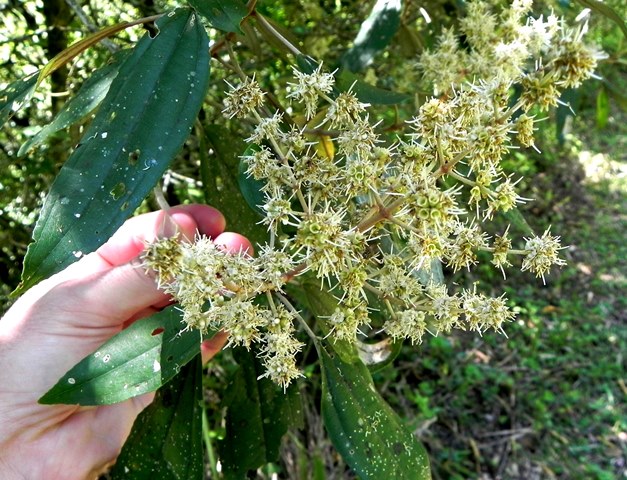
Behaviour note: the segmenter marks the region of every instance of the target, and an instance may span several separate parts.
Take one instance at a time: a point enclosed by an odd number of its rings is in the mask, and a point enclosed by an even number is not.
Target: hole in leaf
[[[151,334],[152,336],[156,336],[164,332],[166,330],[162,327],[158,327],[153,330]]]
[[[146,23],[145,22],[144,27],[148,32],[150,38],[154,38],[159,34],[159,30],[157,26],[152,22],[150,23]]]

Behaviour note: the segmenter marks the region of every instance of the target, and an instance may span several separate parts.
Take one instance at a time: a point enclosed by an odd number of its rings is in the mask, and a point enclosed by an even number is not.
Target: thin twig
[[[257,12],[253,12],[255,13],[250,16],[254,16],[258,21],[266,30],[266,31],[272,35],[280,42],[292,53],[297,56],[303,55],[301,51],[272,26],[263,16]]]
[[[307,323],[302,317],[298,311],[291,303],[288,299],[279,292],[275,291],[274,294],[286,307],[295,317],[303,327],[308,336],[310,337],[317,349],[319,339],[311,329]]]

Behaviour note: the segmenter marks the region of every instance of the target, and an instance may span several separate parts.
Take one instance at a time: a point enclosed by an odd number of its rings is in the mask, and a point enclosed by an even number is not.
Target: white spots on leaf
[[[153,372],[159,372],[161,370],[161,366],[159,362],[160,361],[154,360],[153,367]]]
[[[102,358],[102,360],[104,363],[108,363],[110,361],[111,357],[111,355],[110,354],[105,354]]]
[[[144,163],[145,168],[143,169],[144,171],[148,170],[153,167],[157,165],[157,163],[158,163],[156,159],[152,158],[153,159],[147,159]]]
[[[108,132],[102,132],[101,134],[101,138],[104,139],[106,139],[108,135]]]
[[[75,258],[80,258],[84,255],[82,251],[78,250],[79,251],[73,251],[72,254]]]
[[[67,379],[67,382],[72,385],[74,385],[76,382],[77,381],[73,378],[71,377]]]

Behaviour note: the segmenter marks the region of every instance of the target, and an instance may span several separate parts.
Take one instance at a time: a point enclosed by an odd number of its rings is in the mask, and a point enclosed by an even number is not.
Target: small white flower
[[[292,88],[292,92],[288,94],[288,98],[293,98],[300,102],[304,103],[306,112],[306,116],[309,121],[316,114],[319,96],[322,94],[326,95],[332,91],[335,80],[332,73],[326,73],[322,72],[322,64],[320,64],[316,70],[309,74],[304,73],[295,68],[293,70],[297,83],[288,83]]]

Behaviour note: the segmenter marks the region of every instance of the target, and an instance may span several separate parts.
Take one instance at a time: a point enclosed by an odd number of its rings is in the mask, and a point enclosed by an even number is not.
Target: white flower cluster
[[[577,71],[571,60],[580,65],[581,56],[572,55],[572,42],[581,39],[553,18],[522,22],[531,2],[517,1],[497,19],[481,2],[472,2],[462,27],[473,49],[462,54],[451,31],[445,33],[438,51],[422,57],[426,76],[439,63],[450,67],[437,69],[446,83],[437,87],[441,91],[457,86],[446,95],[426,101],[408,124],[408,133],[391,143],[378,132],[378,124],[370,121],[366,105],[352,91],[336,92],[333,75],[318,68],[310,72],[295,71],[295,83],[289,85],[293,110],[302,109],[307,120],[315,118],[316,126],[289,124],[280,113],[262,117],[263,89],[250,77],[228,92],[224,112],[229,117],[251,116],[257,125],[248,141],[258,145],[245,159],[248,175],[262,182],[265,200],[261,206],[271,238],[255,257],[225,254],[204,237],[189,245],[166,239],[147,246],[145,264],[156,271],[163,288],[181,303],[189,327],[227,330],[232,345],[258,344],[270,378],[285,388],[298,374],[295,357],[303,345],[294,337],[294,322],[305,322],[281,292],[286,282],[305,274],[316,278],[337,297],[337,308],[324,321],[331,338],[354,341],[363,325],[369,325],[374,296],[385,310],[381,330],[393,338],[420,343],[425,333],[447,333],[454,329],[503,331],[503,324],[514,319],[504,297],[489,298],[473,289],[450,295],[446,286],[429,280],[431,266],[440,262],[456,270],[475,266],[478,251],[492,252],[492,263],[504,272],[514,255],[522,256],[522,268],[544,278],[553,265],[561,266],[559,238],[549,234],[524,239],[524,248],[513,249],[507,230],[491,239],[480,226],[499,212],[507,212],[523,201],[516,192],[516,183],[501,169],[501,158],[515,145],[533,146],[533,118],[517,111],[528,110],[528,98],[510,107],[510,90],[514,82],[524,86],[529,77],[522,66],[530,55],[540,52],[547,55],[542,77],[557,76],[561,85],[573,85],[592,74],[590,67]],[[478,75],[493,61],[488,79],[457,85],[462,60]],[[578,53],[595,51],[581,47]]]
[[[445,31],[440,37],[437,49],[422,54],[419,64],[425,78],[432,83],[437,95],[448,92],[467,79],[480,78],[491,78],[505,84],[517,83],[522,87],[521,106],[526,111],[537,105],[542,111],[557,105],[561,91],[566,88],[577,87],[586,79],[592,76],[598,61],[607,56],[595,46],[584,43],[583,37],[587,29],[587,24],[574,28],[566,26],[562,20],[552,14],[546,17],[533,18],[529,16],[533,1],[516,0],[498,14],[494,13],[488,1],[474,0],[467,3],[467,15],[459,22],[466,46],[462,46],[459,38],[453,30]]]

